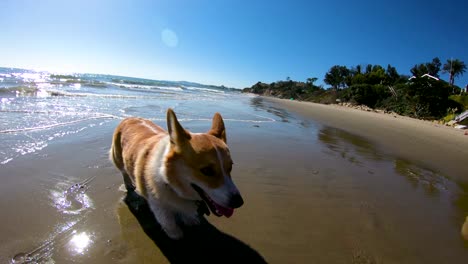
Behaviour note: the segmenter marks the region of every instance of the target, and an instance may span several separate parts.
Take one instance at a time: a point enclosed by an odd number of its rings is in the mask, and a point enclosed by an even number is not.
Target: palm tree
[[[467,68],[464,62],[457,59],[449,59],[443,66],[443,72],[448,73],[449,73],[449,84],[453,86],[455,77],[462,76],[466,69]]]
[[[307,83],[313,85],[315,84],[313,83],[319,79],[315,77],[314,77],[310,78],[307,78]]]

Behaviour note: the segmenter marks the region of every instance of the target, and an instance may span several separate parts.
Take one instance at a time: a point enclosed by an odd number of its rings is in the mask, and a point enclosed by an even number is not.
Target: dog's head
[[[203,200],[212,212],[216,215],[230,217],[233,213],[234,208],[242,206],[243,200],[237,188],[234,184],[230,175],[233,163],[230,154],[226,141],[226,133],[224,123],[220,114],[216,113],[213,118],[211,129],[206,133],[191,133],[185,130],[179,123],[175,114],[172,109],[168,109],[167,114],[167,123],[170,140],[170,150],[166,157],[165,165],[167,180],[169,184],[180,197],[191,200]]]

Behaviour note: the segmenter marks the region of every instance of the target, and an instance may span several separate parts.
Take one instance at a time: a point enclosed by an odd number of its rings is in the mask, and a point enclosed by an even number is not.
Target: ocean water
[[[5,164],[21,156],[36,153],[45,148],[55,140],[73,135],[95,126],[102,125],[112,120],[133,116],[148,118],[160,124],[165,124],[165,116],[167,108],[174,108],[180,121],[194,126],[209,122],[214,112],[222,112],[225,121],[247,123],[275,122],[274,116],[267,112],[262,116],[248,106],[251,98],[232,89],[187,82],[160,81],[119,76],[88,74],[57,74],[20,69],[0,68],[0,138],[2,145],[0,152],[0,164]]]

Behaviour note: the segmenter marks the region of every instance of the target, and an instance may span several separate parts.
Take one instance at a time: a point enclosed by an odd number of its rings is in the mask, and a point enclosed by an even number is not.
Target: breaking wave
[[[11,133],[16,133],[30,131],[34,131],[47,129],[74,124],[86,121],[97,119],[120,119],[122,118],[113,115],[103,114],[98,114],[100,115],[80,119],[71,121],[63,122],[56,123],[47,125],[31,127],[20,128],[10,129],[0,130],[0,134]],[[10,112],[23,112],[25,111],[14,110]],[[35,112],[38,113],[45,113],[43,112]],[[7,112],[5,111],[0,111],[1,112]]]

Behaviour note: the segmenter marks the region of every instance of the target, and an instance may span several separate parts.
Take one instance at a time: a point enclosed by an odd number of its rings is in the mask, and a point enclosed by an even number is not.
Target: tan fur
[[[230,177],[232,162],[226,140],[226,134],[223,120],[220,114],[216,113],[213,118],[212,128],[206,133],[194,134],[182,128],[173,111],[169,108],[167,116],[168,132],[148,120],[140,118],[127,118],[118,125],[114,133],[112,146],[110,152],[110,157],[114,164],[122,173],[127,190],[131,191],[135,190],[147,200],[153,212],[165,231],[173,238],[181,237],[181,232],[173,218],[181,215],[182,221],[188,224],[198,224],[197,204],[202,198],[192,186],[193,183],[200,187],[216,201],[224,206],[230,205],[229,198],[232,194],[240,196]],[[203,168],[209,168],[212,175],[208,176],[203,173]]]
[[[461,232],[462,236],[465,240],[468,240],[468,216],[467,216],[463,225],[462,226]]]
[[[154,189],[147,177],[150,176],[145,170],[149,155],[153,150],[156,145],[161,138],[167,135],[165,131],[150,121],[140,118],[127,118],[119,124],[115,131],[113,139],[113,144],[111,149],[112,155],[112,159],[116,167],[123,173],[127,174],[136,186],[138,191],[142,196],[146,197],[147,193],[145,187],[146,183],[150,189]]]

